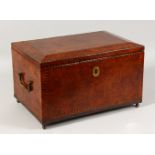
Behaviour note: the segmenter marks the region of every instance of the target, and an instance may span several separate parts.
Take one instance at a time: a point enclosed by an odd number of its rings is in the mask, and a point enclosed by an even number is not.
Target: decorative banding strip
[[[113,59],[121,57],[129,56],[136,55],[144,52],[142,51],[138,52],[132,53],[121,54],[121,55],[110,56],[95,58],[93,60],[93,58],[85,60],[78,61],[70,63],[61,64],[57,65],[47,64],[49,65],[42,66],[46,69],[44,70],[47,70],[47,68],[59,68],[64,67],[71,66],[83,63],[94,62],[103,61],[101,60],[109,59]],[[68,61],[70,60],[74,60],[72,59],[68,59]],[[66,59],[65,61],[67,61]]]

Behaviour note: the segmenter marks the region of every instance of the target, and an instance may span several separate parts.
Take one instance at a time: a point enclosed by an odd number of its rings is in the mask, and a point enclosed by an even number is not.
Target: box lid
[[[97,32],[94,32],[82,34],[73,35],[57,37],[42,39],[32,40],[28,41],[24,41],[12,43],[12,49],[13,49],[30,58],[39,63],[57,62],[64,61],[72,59],[78,59],[78,60],[91,58],[92,57],[102,56],[103,57],[112,56],[142,51],[144,50],[144,46],[141,45],[122,38],[105,31],[101,31]]]

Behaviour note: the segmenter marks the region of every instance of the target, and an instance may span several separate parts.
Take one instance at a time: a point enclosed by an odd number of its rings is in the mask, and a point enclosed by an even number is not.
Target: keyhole
[[[98,70],[96,68],[95,70],[95,74],[97,74]]]

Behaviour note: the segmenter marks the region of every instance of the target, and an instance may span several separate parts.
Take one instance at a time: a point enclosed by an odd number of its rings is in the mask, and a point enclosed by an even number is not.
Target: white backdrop
[[[57,133],[155,133],[155,125],[154,121],[155,115],[154,108],[155,110],[155,85],[154,87],[155,76],[155,21],[0,21],[0,76],[1,74],[0,83],[0,132],[15,133]],[[116,34],[124,37],[128,39],[145,45],[145,63],[143,97],[143,102],[139,108],[130,107],[113,111],[107,112],[100,114],[79,119],[51,126],[45,130],[42,130],[40,124],[22,105],[17,103],[13,96],[13,87],[12,70],[11,53],[10,46],[11,42],[25,40],[36,39],[40,38],[64,35],[70,34],[87,32],[94,31],[98,31],[101,30],[106,30]]]

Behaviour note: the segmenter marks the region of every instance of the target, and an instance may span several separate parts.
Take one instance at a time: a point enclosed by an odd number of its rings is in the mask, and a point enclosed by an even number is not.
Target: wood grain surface
[[[135,103],[140,103],[142,99],[143,71],[144,59],[144,46],[132,42],[121,38],[106,32],[93,32],[95,33],[90,33],[44,39],[35,40],[12,43],[13,70],[14,76],[14,87],[15,97],[27,107],[38,119],[44,126],[56,122],[76,117],[90,114],[110,109],[134,104]],[[33,89],[30,93],[20,82],[19,73],[24,73],[24,82],[28,83],[29,79],[33,81]],[[94,74],[93,68],[98,67],[99,73],[97,76],[92,75]]]

